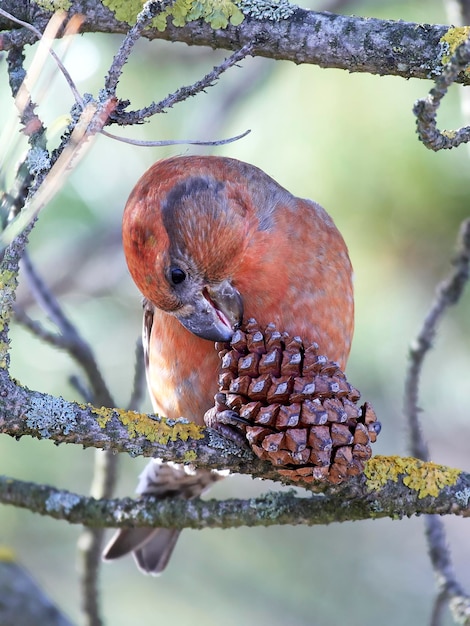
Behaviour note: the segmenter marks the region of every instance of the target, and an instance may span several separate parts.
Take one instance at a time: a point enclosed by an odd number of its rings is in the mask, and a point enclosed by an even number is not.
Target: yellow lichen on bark
[[[384,487],[388,481],[397,482],[401,478],[404,484],[410,489],[418,492],[418,498],[422,499],[427,496],[437,497],[442,489],[447,486],[451,486],[455,484],[460,475],[460,470],[455,469],[429,462],[425,462],[411,457],[395,457],[375,456],[367,462],[364,473],[367,480],[367,486],[370,491],[378,490]]]
[[[153,418],[145,414],[129,411],[114,409],[114,413],[125,427],[132,438],[136,437],[143,436],[149,441],[162,444],[179,439],[183,441],[190,439],[200,439],[204,437],[201,427],[197,426],[194,422],[181,418],[177,420],[171,420],[160,416]]]
[[[444,36],[440,38],[440,43],[443,49],[441,60],[443,66],[448,63],[458,47],[467,40],[470,33],[470,26],[463,26],[461,27],[453,27],[449,28]],[[468,73],[469,68],[466,68],[465,72]]]

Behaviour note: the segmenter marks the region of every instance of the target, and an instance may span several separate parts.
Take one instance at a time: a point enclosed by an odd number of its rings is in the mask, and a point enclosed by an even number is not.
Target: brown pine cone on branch
[[[357,407],[360,394],[348,381],[336,363],[319,354],[317,344],[303,344],[301,339],[279,332],[272,323],[264,329],[259,328],[255,320],[249,320],[243,330],[236,331],[229,344],[216,344],[221,361],[219,380],[219,392],[215,398],[215,406],[205,414],[205,424],[233,437],[246,440],[257,456],[272,463],[281,475],[306,482],[322,481],[337,484],[363,471],[365,463],[371,456],[371,445],[381,430],[374,411],[369,402]]]

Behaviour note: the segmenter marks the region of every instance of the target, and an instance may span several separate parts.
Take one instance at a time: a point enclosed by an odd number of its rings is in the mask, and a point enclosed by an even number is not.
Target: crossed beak
[[[188,315],[179,317],[180,322],[192,333],[204,339],[212,341],[229,341],[236,329],[240,326],[243,316],[243,301],[241,295],[228,279],[217,284],[205,286],[199,294],[192,310]]]

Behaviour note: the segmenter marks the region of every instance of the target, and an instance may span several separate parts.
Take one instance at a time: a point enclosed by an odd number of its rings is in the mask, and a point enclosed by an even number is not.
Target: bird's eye
[[[171,280],[174,285],[177,285],[183,282],[186,278],[186,274],[182,269],[178,268],[172,268],[170,272],[170,274]]]

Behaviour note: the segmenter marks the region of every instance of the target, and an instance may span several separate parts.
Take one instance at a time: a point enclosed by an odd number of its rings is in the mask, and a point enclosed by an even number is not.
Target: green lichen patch
[[[197,454],[195,451],[191,450],[188,451],[183,454],[183,462],[185,463],[189,463],[193,462],[197,460]]]
[[[68,10],[71,6],[71,0],[34,0],[36,4],[44,10],[54,12],[60,10]]]
[[[367,480],[367,488],[371,491],[379,490],[385,486],[388,481],[397,482],[401,478],[406,486],[412,490],[418,492],[418,498],[421,499],[427,496],[437,497],[444,487],[454,485],[460,476],[460,470],[455,469],[429,462],[425,462],[409,457],[391,457],[375,456],[367,462],[364,473]]]
[[[202,19],[214,29],[225,28],[230,24],[239,25],[244,19],[243,14],[237,4],[231,0],[176,0],[173,5],[167,8],[152,20],[151,25],[162,32],[166,29],[168,17],[172,19],[172,25],[181,27],[192,21]],[[102,0],[104,5],[108,7],[114,14],[116,19],[131,25],[135,24],[137,16],[142,9],[144,2],[140,0]]]
[[[142,9],[144,3],[143,0],[102,0],[102,4],[110,9],[113,13],[116,19],[129,25],[135,24],[137,16]]]
[[[162,32],[166,29],[169,17],[174,26],[181,27],[188,23],[201,19],[215,29],[223,29],[230,25],[236,26],[242,23],[245,16],[260,20],[279,21],[286,19],[292,15],[298,7],[287,0],[176,0],[172,5],[164,10],[152,20],[151,25]],[[117,20],[132,25],[136,23],[136,19],[144,4],[143,0],[102,0],[103,4],[113,12]]]

